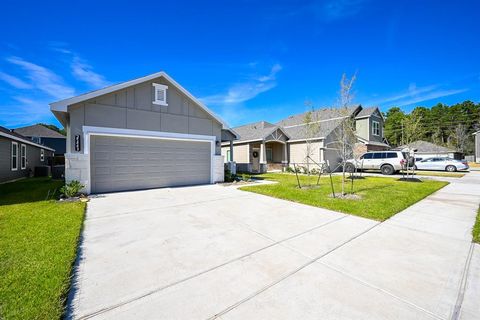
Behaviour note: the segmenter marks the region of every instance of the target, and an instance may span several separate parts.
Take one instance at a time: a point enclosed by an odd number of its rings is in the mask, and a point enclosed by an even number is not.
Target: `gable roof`
[[[356,119],[365,118],[372,116],[374,113],[378,111],[378,114],[379,112],[381,118],[384,120],[383,114],[381,112],[378,107],[370,107],[366,108],[362,108],[360,112],[356,115]]]
[[[230,130],[230,128],[226,122],[219,117],[205,105],[196,98],[167,74],[163,70],[149,75],[113,85],[97,90],[86,93],[73,97],[55,102],[49,104],[51,110],[60,121],[61,122],[65,120],[61,114],[62,113],[68,113],[67,106],[88,100],[132,86],[138,84],[161,77],[165,79],[199,106],[206,112],[221,124],[223,129]]]
[[[439,153],[456,152],[455,150],[422,140],[420,140],[395,148],[401,150],[407,148],[412,149],[416,149],[418,153]]]
[[[2,136],[12,140],[20,142],[44,149],[54,151],[56,150],[40,144],[38,144],[32,141],[28,138],[22,135],[12,131],[7,128],[0,126],[0,136]]]
[[[239,135],[239,139],[235,142],[242,142],[249,141],[262,140],[274,132],[278,129],[285,133],[288,137],[288,135],[284,129],[274,124],[264,121],[260,121],[258,122],[252,123],[232,128]]]
[[[20,134],[26,137],[32,137],[53,138],[61,138],[66,139],[66,137],[58,132],[48,128],[40,124],[36,124],[34,125],[13,129],[13,132]]]
[[[360,106],[355,106],[353,107],[349,107],[346,111],[339,108],[325,108],[312,111],[312,118],[319,122],[326,121],[348,117],[355,113]],[[303,113],[290,116],[281,120],[276,123],[278,125],[286,128],[292,126],[300,126],[305,125],[305,117],[309,111]]]

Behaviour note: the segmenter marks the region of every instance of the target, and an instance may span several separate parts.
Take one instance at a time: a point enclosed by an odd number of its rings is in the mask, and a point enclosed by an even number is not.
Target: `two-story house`
[[[306,113],[299,114],[290,116],[274,124],[264,121],[239,126],[232,129],[241,137],[239,139],[222,144],[222,153],[226,162],[232,161],[236,162],[237,171],[246,172],[265,172],[269,170],[277,170],[294,164],[304,166],[307,162],[315,167],[315,163],[328,163],[331,170],[335,170],[338,166],[340,159],[337,142],[339,133],[339,129],[342,122],[350,119],[354,121],[357,141],[354,148],[354,153],[358,155],[369,151],[386,150],[391,147],[384,141],[383,133],[384,119],[378,107],[365,108],[357,106],[346,109],[328,108],[313,111],[309,116],[313,122],[306,121]],[[315,122],[315,135],[311,135],[308,129]]]

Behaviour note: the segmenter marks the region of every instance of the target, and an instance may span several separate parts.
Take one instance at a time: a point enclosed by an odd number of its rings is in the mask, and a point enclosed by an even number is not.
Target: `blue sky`
[[[378,105],[384,111],[395,105],[409,111],[416,105],[431,106],[439,102],[450,104],[468,99],[478,102],[480,98],[480,44],[479,1],[391,1],[369,0],[309,1],[135,1],[15,1],[5,0],[0,13],[0,125],[14,127],[40,122],[58,123],[50,113],[48,103],[108,85],[164,70],[233,126],[258,120],[276,121],[288,115],[306,111],[305,100],[311,101],[316,108],[336,105],[341,75],[357,73],[355,87],[355,102],[365,106]]]

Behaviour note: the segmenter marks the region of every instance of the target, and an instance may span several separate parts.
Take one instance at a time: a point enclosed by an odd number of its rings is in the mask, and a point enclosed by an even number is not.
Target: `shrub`
[[[292,167],[288,166],[285,168],[285,172],[289,173],[293,173],[294,171]]]
[[[235,175],[232,174],[230,170],[226,169],[225,170],[224,177],[224,181],[227,182],[233,182],[235,179]]]
[[[84,184],[83,186],[79,181],[74,180],[66,184],[60,188],[60,193],[61,191],[62,195],[68,198],[74,197],[78,195],[79,194],[81,189],[84,188]]]
[[[319,174],[319,170],[318,170],[315,168],[314,168],[310,170],[310,173],[313,175],[318,175]]]
[[[246,173],[242,173],[242,180],[245,181],[250,181],[251,179],[251,175]]]

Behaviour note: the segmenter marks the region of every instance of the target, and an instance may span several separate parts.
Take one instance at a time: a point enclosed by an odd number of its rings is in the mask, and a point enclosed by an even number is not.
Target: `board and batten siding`
[[[79,135],[83,138],[82,126],[87,126],[142,130],[190,134],[215,136],[217,141],[221,141],[221,131],[222,125],[193,101],[178,90],[171,84],[163,78],[159,78],[103,95],[84,102],[72,105],[68,107],[70,119],[67,128],[68,133],[67,153],[75,153],[74,142],[74,136]],[[154,105],[154,90],[153,83],[168,85],[167,100],[168,106]],[[221,147],[217,144],[216,149],[217,156],[221,153]]]
[[[307,143],[305,141],[296,142],[288,143],[288,149],[289,161],[293,166],[293,163],[304,166],[307,161],[308,149]],[[323,161],[320,150],[323,146],[323,141],[315,141],[310,144],[311,152],[310,157],[317,162]],[[310,160],[309,163],[313,163]]]
[[[245,163],[249,163],[250,161],[250,151],[249,144],[247,143],[245,144],[235,144],[233,147],[233,161],[237,163],[238,164]],[[226,160],[227,152],[230,148],[229,146],[223,146],[222,149],[222,153],[221,153],[225,158]]]
[[[40,156],[40,147],[37,147],[7,138],[0,136],[0,182],[3,182],[26,177],[31,169],[33,173],[35,166],[47,165],[47,158],[53,155],[52,151],[44,149],[44,160],[42,163]],[[11,170],[12,141],[18,142],[18,155],[17,160],[18,168],[15,172]],[[27,164],[25,169],[21,169],[21,145],[26,144],[26,156]]]

